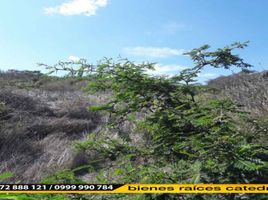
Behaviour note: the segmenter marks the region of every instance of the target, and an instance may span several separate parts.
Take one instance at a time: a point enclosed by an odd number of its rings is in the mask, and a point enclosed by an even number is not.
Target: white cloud
[[[210,79],[208,78],[215,78],[220,75],[212,73],[202,73],[204,74],[199,74],[198,77]]]
[[[157,57],[163,58],[166,57],[175,56],[179,56],[183,55],[184,52],[187,52],[183,49],[175,49],[164,47],[165,48],[149,47],[134,47],[132,48],[128,47],[123,49],[124,53],[125,53],[138,56],[142,56]]]
[[[159,72],[164,72],[162,73],[167,72],[179,71],[189,68],[184,66],[178,65],[166,65],[156,64],[155,66],[155,70]]]
[[[80,58],[76,56],[72,56],[72,55],[68,57],[69,60],[74,62],[78,62],[80,59]]]
[[[171,65],[167,65],[157,64],[154,66],[155,70],[150,70],[146,71],[150,74],[157,75],[173,75],[177,74],[182,70],[186,69],[189,67],[178,65],[173,64]]]
[[[80,15],[91,16],[96,14],[96,12],[100,7],[104,7],[108,4],[108,0],[70,0],[70,1],[54,7],[49,7],[44,9],[45,13],[49,15],[57,14],[66,15],[64,16],[75,15]]]

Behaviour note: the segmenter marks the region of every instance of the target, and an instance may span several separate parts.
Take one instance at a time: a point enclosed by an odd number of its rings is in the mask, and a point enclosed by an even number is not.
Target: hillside
[[[89,133],[103,129],[103,125],[106,120],[105,114],[101,116],[95,112],[89,111],[88,106],[103,102],[107,94],[100,93],[92,95],[82,92],[82,88],[87,85],[87,81],[81,81],[70,78],[49,77],[36,72],[11,70],[0,74],[0,100],[1,104],[0,117],[0,174],[7,171],[11,172],[15,175],[7,181],[15,182],[19,181],[25,183],[39,182],[50,175],[65,169],[74,169],[87,164],[98,157],[93,151],[87,154],[76,151],[74,147],[75,143],[86,141]],[[142,140],[141,135],[129,135],[137,142]],[[117,138],[117,133],[115,132],[104,137],[112,137]],[[131,124],[126,124],[126,128],[131,134]],[[91,177],[86,175],[86,179]]]
[[[33,1],[2,1],[0,8],[0,105],[0,200],[191,200],[268,200],[268,68],[264,68],[268,63],[266,55],[268,48],[267,8],[268,1],[221,0],[192,1],[186,0],[127,1],[113,0],[61,0]]]
[[[13,181],[30,182],[37,182],[46,176],[53,173],[58,170],[66,168],[71,168],[83,163],[83,158],[77,157],[72,149],[72,145],[75,141],[84,139],[87,133],[97,128],[101,122],[101,117],[94,113],[88,111],[87,106],[92,102],[98,100],[98,97],[91,98],[77,89],[81,87],[71,80],[44,77],[40,79],[40,74],[28,72],[8,71],[10,72],[0,74],[0,80],[1,84],[0,93],[1,110],[0,115],[0,158],[1,162],[0,169],[1,172],[10,171],[14,173]]]
[[[0,158],[1,162],[0,169],[0,174],[9,171],[13,173],[13,177],[7,180],[11,182],[31,183],[36,182],[65,182],[86,181],[91,183],[109,180],[117,183],[117,177],[125,182],[134,182],[144,178],[133,175],[125,176],[128,172],[155,162],[159,158],[152,156],[147,156],[148,152],[141,152],[152,144],[151,136],[140,130],[134,124],[127,122],[120,123],[124,132],[116,130],[112,131],[105,128],[104,125],[107,120],[107,114],[91,111],[87,107],[104,101],[109,97],[108,93],[89,94],[82,92],[82,88],[87,85],[89,81],[70,78],[49,77],[38,72],[29,72],[9,71],[0,73]],[[209,81],[208,85],[210,89],[206,91],[204,97],[208,100],[229,98],[239,104],[240,108],[258,119],[266,119],[268,109],[268,91],[264,89],[268,86],[267,72],[260,73],[241,73],[219,78]],[[178,168],[185,173],[185,177],[193,172],[199,164],[193,166],[186,171],[182,160]],[[268,136],[261,128],[261,135],[254,135],[256,141],[262,140]],[[161,168],[163,172],[174,173],[168,163]],[[239,127],[239,129],[251,128],[250,134],[259,128],[249,126],[247,127]],[[141,109],[138,118],[142,118],[144,114]],[[141,173],[155,173],[153,170]],[[180,156],[191,155],[183,152]],[[268,124],[264,120],[262,126]],[[84,199],[92,199],[88,197]]]
[[[268,113],[268,71],[257,73],[243,73],[243,72],[236,74],[228,76],[223,76],[209,81],[208,84],[211,87],[220,90],[222,95],[226,97],[229,97],[244,108],[244,109],[252,114],[259,116],[267,115]]]
[[[76,140],[80,141],[86,138],[86,133],[91,132],[101,126],[104,118],[86,109],[88,106],[102,100],[101,95],[87,95],[80,89],[87,84],[81,81],[77,81],[70,79],[47,77],[35,72],[29,72],[9,71],[0,73],[0,80],[1,84],[0,93],[1,110],[0,117],[0,143],[1,173],[11,169],[16,175],[13,180],[20,180],[24,182],[40,181],[41,178],[52,173],[57,169],[71,168],[83,164],[83,158],[77,158],[72,149],[72,145]],[[208,86],[215,89],[217,95],[211,94],[214,98],[221,96],[225,98],[228,97],[240,105],[245,110],[255,115],[262,116],[267,116],[268,110],[268,81],[267,72],[259,73],[241,73],[217,78],[208,82]]]

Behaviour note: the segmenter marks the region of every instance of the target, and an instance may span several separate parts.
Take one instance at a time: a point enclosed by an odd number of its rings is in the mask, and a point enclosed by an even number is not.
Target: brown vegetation
[[[1,73],[0,80],[0,100],[1,104],[0,115],[0,157],[1,163],[0,168],[0,172],[12,171],[15,175],[10,181],[14,180],[24,182],[38,182],[43,177],[53,173],[58,170],[74,166],[77,159],[73,149],[73,143],[78,140],[84,140],[85,134],[95,129],[101,122],[101,118],[94,113],[90,112],[87,108],[92,100],[77,89],[75,85],[69,80],[53,81],[39,77],[38,80],[33,81],[31,77],[36,75],[28,73],[9,72],[7,73]],[[27,88],[21,88],[22,84]]]
[[[243,72],[229,76],[222,76],[208,82],[208,85],[219,90],[222,96],[229,97],[244,108],[244,110],[249,112],[257,116],[263,116],[268,114],[268,82],[267,71],[259,73],[243,73]]]
[[[24,183],[31,182],[38,182],[43,178],[54,173],[59,170],[73,168],[77,166],[85,165],[95,158],[86,154],[76,154],[73,149],[76,142],[85,140],[88,133],[93,132],[101,127],[104,117],[92,112],[86,108],[90,105],[102,101],[107,94],[97,95],[87,95],[80,91],[81,87],[86,86],[86,81],[81,81],[68,78],[63,78],[42,76],[38,73],[10,71],[8,73],[0,72],[0,172],[12,171],[16,175],[8,181],[20,181]],[[265,116],[268,112],[268,85],[267,72],[261,73],[240,73],[225,77],[220,77],[214,80],[209,81],[208,85],[216,89],[214,94],[210,93],[209,96],[225,97],[229,97],[241,105],[247,111],[259,116]],[[131,135],[131,140],[137,144],[143,140],[142,135]],[[130,133],[133,128],[131,124],[126,124],[125,131]],[[116,137],[115,131],[110,137]],[[88,174],[84,177],[89,177],[95,174]]]

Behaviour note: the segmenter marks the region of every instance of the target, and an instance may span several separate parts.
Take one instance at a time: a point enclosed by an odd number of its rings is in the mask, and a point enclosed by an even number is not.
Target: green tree
[[[150,76],[146,71],[155,69],[153,63],[136,64],[128,60],[122,60],[115,62],[111,59],[107,59],[90,69],[92,73],[89,84],[86,90],[91,92],[110,91],[111,95],[105,104],[92,106],[91,110],[108,112],[110,116],[109,127],[118,131],[127,143],[129,139],[121,129],[124,122],[130,119],[150,135],[150,144],[143,149],[137,149],[124,155],[125,160],[118,167],[117,172],[123,182],[130,181],[153,183],[259,183],[263,181],[263,177],[267,177],[267,149],[260,144],[252,143],[247,133],[242,132],[241,126],[245,123],[250,122],[250,118],[229,100],[203,100],[202,94],[210,89],[195,83],[199,73],[206,67],[229,69],[234,66],[244,70],[252,66],[243,61],[238,55],[233,54],[233,50],[246,48],[247,43],[236,43],[213,51],[209,51],[210,46],[206,45],[186,53],[194,62],[194,67],[186,69],[171,78],[160,76]],[[164,195],[158,196],[146,195],[146,199],[192,199],[207,199],[202,195],[184,197],[180,195]],[[132,162],[133,158],[147,157],[149,161],[143,166],[139,166]],[[215,199],[239,199],[237,195],[219,196]],[[141,119],[135,117],[139,113],[143,113],[145,117]],[[55,70],[67,69],[55,67]]]

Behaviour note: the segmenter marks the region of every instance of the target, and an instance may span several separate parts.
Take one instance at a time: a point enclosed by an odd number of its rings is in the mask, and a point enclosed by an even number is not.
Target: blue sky
[[[268,63],[267,53],[268,49],[268,1],[260,0],[141,0],[27,0],[27,4],[21,0],[2,0],[0,4],[0,70],[14,69],[43,70],[36,63],[41,63],[53,64],[60,60],[64,61],[69,59],[86,58],[91,64],[105,57],[115,58],[119,56],[126,57],[137,62],[145,61],[158,62],[157,69],[158,73],[165,73],[172,74],[192,64],[188,57],[182,56],[183,52],[205,44],[208,44],[216,48],[238,41],[251,41],[248,48],[238,52],[245,60],[254,65],[254,69],[259,71],[267,69]],[[201,75],[202,81],[223,74],[232,73],[220,70],[206,69]]]

